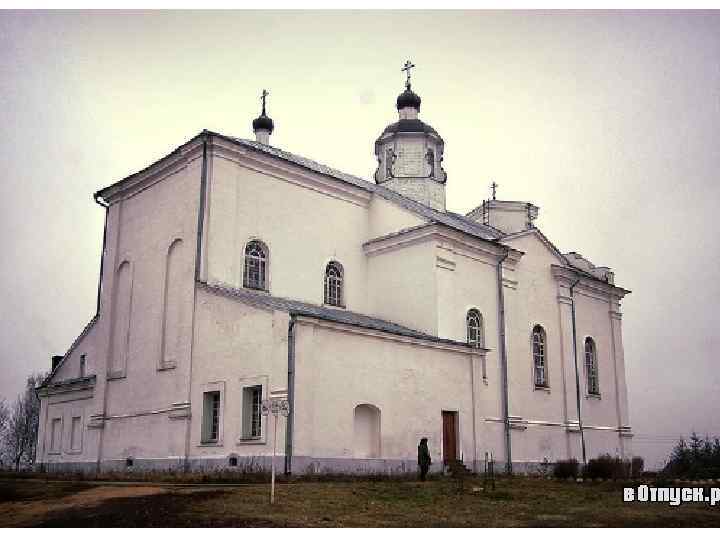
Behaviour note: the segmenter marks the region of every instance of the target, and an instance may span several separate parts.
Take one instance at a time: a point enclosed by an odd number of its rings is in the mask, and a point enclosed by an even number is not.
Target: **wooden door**
[[[457,413],[450,411],[442,411],[443,429],[443,462],[446,463],[457,459]]]

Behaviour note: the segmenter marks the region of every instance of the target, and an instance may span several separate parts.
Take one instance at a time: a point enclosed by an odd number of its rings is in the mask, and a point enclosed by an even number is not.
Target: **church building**
[[[491,455],[499,469],[523,472],[566,458],[589,459],[603,453],[630,458],[632,433],[629,423],[620,302],[628,291],[615,284],[614,272],[573,252],[563,253],[538,228],[539,208],[531,202],[498,200],[494,195],[463,216],[446,208],[446,187],[463,180],[447,176],[443,167],[444,139],[420,118],[421,98],[411,89],[409,61],[405,88],[396,101],[398,120],[384,128],[373,145],[377,164],[372,183],[271,145],[274,122],[268,115],[263,91],[261,115],[253,121],[254,141],[203,130],[148,167],[95,193],[95,201],[106,209],[97,312],[63,356],[54,357],[52,373],[38,390],[41,406],[37,461],[44,470],[267,470],[271,464],[274,433],[278,433],[276,467],[287,473],[415,473],[419,439],[427,438],[435,472],[458,463],[479,472]],[[288,416],[263,415],[267,400],[288,400]]]

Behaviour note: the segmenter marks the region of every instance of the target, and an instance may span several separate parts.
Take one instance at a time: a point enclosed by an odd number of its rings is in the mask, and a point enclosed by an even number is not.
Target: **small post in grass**
[[[485,462],[484,487],[487,487],[489,482],[494,492],[495,489],[494,461],[492,452],[485,452]]]
[[[275,478],[276,474],[275,469],[276,454],[277,432],[278,421],[279,415],[286,417],[289,415],[289,402],[285,399],[272,398],[262,400],[261,407],[262,416],[269,417],[271,413],[274,418],[273,437],[273,450],[271,468],[271,480],[270,503],[274,505],[275,493]]]

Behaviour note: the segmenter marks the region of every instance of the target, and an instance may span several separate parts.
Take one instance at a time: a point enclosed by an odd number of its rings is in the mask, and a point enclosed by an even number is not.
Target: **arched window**
[[[182,260],[184,246],[182,239],[175,239],[169,247],[166,259],[166,266],[163,302],[163,316],[161,340],[161,347],[160,368],[170,368],[176,366],[182,353],[184,340],[187,335],[187,330],[184,325],[185,311],[182,306],[185,291],[183,286],[185,265]]]
[[[353,445],[355,457],[364,458],[375,458],[380,457],[380,435],[381,431],[380,422],[380,411],[377,407],[367,404],[362,404],[355,407],[354,414],[354,434]]]
[[[591,337],[587,337],[585,341],[585,362],[587,381],[587,393],[593,395],[600,395],[599,387],[599,383],[597,357],[595,342]]]
[[[130,335],[132,303],[132,270],[130,262],[126,260],[120,264],[117,271],[113,294],[113,309],[112,352],[110,372],[115,376],[123,376],[127,365],[127,361]]]
[[[248,243],[245,249],[245,256],[243,278],[243,287],[263,290],[267,290],[267,262],[268,254],[267,249],[263,243],[257,240],[253,240]]]
[[[537,325],[533,328],[532,337],[533,360],[534,370],[534,381],[536,387],[548,387],[547,370],[546,345],[546,334],[542,326]]]
[[[327,264],[325,272],[324,289],[324,303],[328,305],[337,306],[343,306],[343,268],[341,264],[335,261],[332,261]]]
[[[475,309],[472,309],[468,311],[466,318],[467,336],[467,342],[471,347],[480,348],[484,347],[484,340],[483,321],[482,316],[479,311]]]

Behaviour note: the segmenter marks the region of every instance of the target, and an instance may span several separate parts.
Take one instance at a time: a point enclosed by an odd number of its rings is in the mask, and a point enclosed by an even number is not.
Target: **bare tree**
[[[25,391],[17,398],[9,412],[2,439],[3,445],[3,453],[14,466],[17,471],[21,465],[32,465],[35,460],[39,421],[40,402],[35,389],[44,379],[44,375],[36,374],[28,377]]]
[[[9,415],[9,411],[5,402],[5,398],[0,398],[0,434],[3,433],[7,423]]]
[[[9,415],[9,410],[7,406],[4,398],[0,398],[0,471],[4,468],[4,459],[3,445],[5,438],[5,432],[7,427]]]

